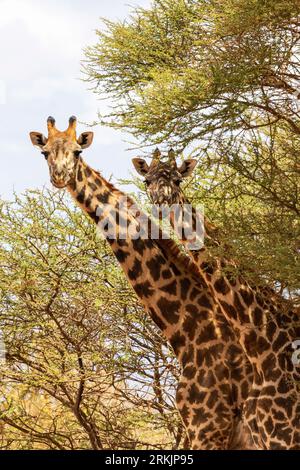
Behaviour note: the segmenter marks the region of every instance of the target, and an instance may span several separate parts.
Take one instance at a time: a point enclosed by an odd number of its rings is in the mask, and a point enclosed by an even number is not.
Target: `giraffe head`
[[[77,139],[76,134],[76,117],[72,116],[69,120],[69,125],[66,131],[59,131],[55,125],[55,120],[52,116],[47,119],[48,135],[47,139],[42,133],[36,132],[30,132],[30,138],[33,145],[40,148],[48,164],[50,174],[50,178],[53,185],[58,188],[64,188],[74,180],[77,164],[82,150],[90,146],[93,140],[93,132],[84,132]]]
[[[180,186],[183,179],[189,177],[197,164],[197,160],[193,159],[185,160],[178,168],[176,161],[175,153],[172,148],[168,153],[168,157],[166,161],[162,161],[160,152],[157,148],[153,155],[152,161],[149,166],[143,158],[134,158],[132,161],[137,172],[145,178],[145,183],[147,187],[147,191],[152,203],[161,205],[165,204],[170,205],[182,202],[182,192]]]

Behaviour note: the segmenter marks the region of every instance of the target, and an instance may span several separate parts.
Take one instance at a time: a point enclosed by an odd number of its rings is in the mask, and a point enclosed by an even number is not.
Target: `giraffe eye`
[[[47,160],[49,156],[49,152],[45,151],[44,151],[42,152],[41,152],[43,156],[44,154],[45,159]]]
[[[74,151],[74,156],[77,158],[79,158],[82,152],[82,150],[76,150],[78,151]]]

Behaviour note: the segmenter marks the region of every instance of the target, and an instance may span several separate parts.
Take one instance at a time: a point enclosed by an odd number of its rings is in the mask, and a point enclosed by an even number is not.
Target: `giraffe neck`
[[[267,326],[273,313],[282,313],[282,309],[285,304],[284,299],[280,299],[273,291],[268,293],[272,305],[268,305],[260,290],[252,286],[240,275],[234,276],[226,273],[228,267],[232,271],[233,262],[224,258],[217,258],[211,254],[209,246],[219,246],[218,232],[212,224],[204,219],[204,235],[206,246],[196,250],[190,249],[191,241],[184,235],[188,224],[192,224],[192,229],[196,236],[191,240],[195,246],[202,246],[202,233],[197,233],[196,227],[201,225],[197,219],[199,215],[195,208],[191,206],[188,200],[182,195],[180,207],[189,207],[192,217],[188,217],[186,223],[182,217],[182,210],[172,210],[170,219],[171,223],[181,242],[186,248],[198,267],[203,279],[211,290],[212,294],[218,303],[226,319],[232,327],[249,360],[260,369],[260,363],[253,353],[259,340],[264,345],[265,351],[273,351],[273,342],[267,336]],[[286,320],[289,321],[294,312],[286,313]],[[282,326],[277,322],[275,329],[280,330]]]
[[[211,396],[215,397],[219,403],[220,413],[227,409],[225,422],[234,423],[236,418],[236,410],[241,408],[252,379],[252,370],[246,360],[242,363],[243,352],[239,345],[235,345],[235,339],[233,334],[220,316],[220,310],[199,274],[199,269],[188,256],[184,256],[172,240],[133,238],[129,236],[125,240],[117,238],[108,240],[120,264],[141,302],[171,345],[180,364],[182,373],[179,382],[176,398],[177,405],[192,440],[201,440],[198,434],[200,425],[214,428],[215,414],[210,410],[203,420],[202,409],[215,404],[206,405],[206,401],[211,403]],[[76,177],[68,189],[72,196],[84,211],[98,224],[103,215],[109,216],[111,212],[119,211],[120,201],[125,195],[115,188],[98,173],[79,160]],[[132,222],[133,215],[118,212],[119,223]],[[202,385],[201,392],[197,389],[196,380]],[[215,430],[219,437],[219,421]],[[223,372],[226,376],[226,385],[223,384]],[[132,201],[128,198],[128,206],[134,205]]]
[[[171,207],[170,214],[170,222],[181,242],[193,256],[197,263],[199,265],[208,259],[209,250],[207,248],[211,246],[219,246],[220,243],[217,237],[217,228],[211,224],[201,211],[196,209],[182,193],[179,203]],[[206,248],[203,246],[205,242]]]
[[[110,238],[106,231],[103,232],[125,274],[140,300],[164,335],[172,344],[177,333],[180,329],[184,320],[188,299],[184,302],[180,298],[180,283],[186,283],[191,288],[195,287],[200,293],[201,283],[191,273],[199,271],[188,258],[182,256],[174,243],[169,240],[152,240],[151,238],[133,237],[129,231],[125,238],[121,237],[122,229],[128,226],[132,226],[141,232],[150,221],[145,217],[143,227],[138,224],[135,214],[131,212],[134,202],[102,177],[99,173],[89,167],[83,160],[79,158],[75,179],[68,187],[69,192],[79,205],[96,223],[104,228],[103,221],[110,221],[113,217],[117,222],[117,229],[119,230],[114,238]],[[211,311],[206,308],[207,317],[211,316]],[[124,208],[124,198],[126,198],[126,203]]]

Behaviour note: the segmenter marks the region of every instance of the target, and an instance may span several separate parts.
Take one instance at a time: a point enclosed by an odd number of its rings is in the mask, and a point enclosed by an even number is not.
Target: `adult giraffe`
[[[207,284],[218,303],[226,319],[235,333],[238,340],[254,369],[254,385],[245,405],[245,417],[250,427],[255,444],[266,449],[300,449],[300,364],[292,362],[294,341],[300,338],[300,328],[299,315],[288,307],[284,300],[277,302],[275,294],[271,292],[271,299],[266,299],[259,290],[252,286],[241,276],[226,275],[226,267],[232,267],[232,260],[210,258],[209,249],[204,247],[190,253],[201,272],[201,277]],[[189,228],[180,208],[189,203],[180,188],[181,180],[190,175],[196,164],[197,160],[187,160],[179,167],[177,166],[174,151],[170,150],[167,162],[160,161],[158,151],[155,164],[148,165],[144,159],[137,158],[132,161],[136,169],[145,179],[152,202],[171,206],[171,221],[183,243],[189,247],[190,240],[184,236],[185,229],[195,229],[197,220],[197,212],[193,209]],[[212,225],[206,220],[204,225],[209,243],[221,243],[215,236],[215,231]],[[197,242],[197,232],[193,241]]]
[[[149,219],[137,217],[134,202],[128,197],[124,208],[124,194],[103,178],[99,173],[88,166],[80,156],[82,150],[90,146],[93,139],[93,133],[85,132],[76,138],[76,118],[70,117],[68,130],[61,132],[56,128],[54,119],[50,117],[47,122],[48,130],[48,138],[37,132],[30,132],[31,143],[40,148],[47,161],[52,184],[58,188],[66,188],[82,209],[96,224],[101,224],[108,242],[138,297],[173,348],[182,370],[177,390],[176,403],[187,430],[193,449],[209,449],[250,448],[254,445],[249,441],[249,431],[247,427],[242,426],[241,416],[244,398],[248,396],[252,381],[252,369],[243,357],[243,351],[236,343],[234,336],[225,321],[213,299],[199,275],[197,266],[187,257],[183,256],[171,240],[144,238],[145,226],[148,230]],[[105,225],[116,221],[118,230],[115,237],[111,238],[105,229]],[[131,236],[132,230],[128,230],[126,239],[121,238],[119,233],[129,226],[142,235],[138,238]]]

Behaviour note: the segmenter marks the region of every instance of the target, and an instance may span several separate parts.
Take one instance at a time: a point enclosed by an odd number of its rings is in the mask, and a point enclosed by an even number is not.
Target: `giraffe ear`
[[[37,132],[30,132],[30,138],[33,145],[42,148],[46,145],[47,141],[46,137],[41,133]]]
[[[94,133],[92,132],[84,132],[78,137],[77,142],[81,147],[83,149],[87,148],[91,145],[93,141]]]
[[[149,169],[149,166],[145,160],[141,158],[134,158],[133,157],[132,162],[136,170],[140,175],[144,176],[148,173]]]
[[[194,169],[198,162],[196,159],[187,159],[189,160],[185,160],[182,164],[178,169],[178,170],[181,174],[183,178],[189,177],[192,173]]]

